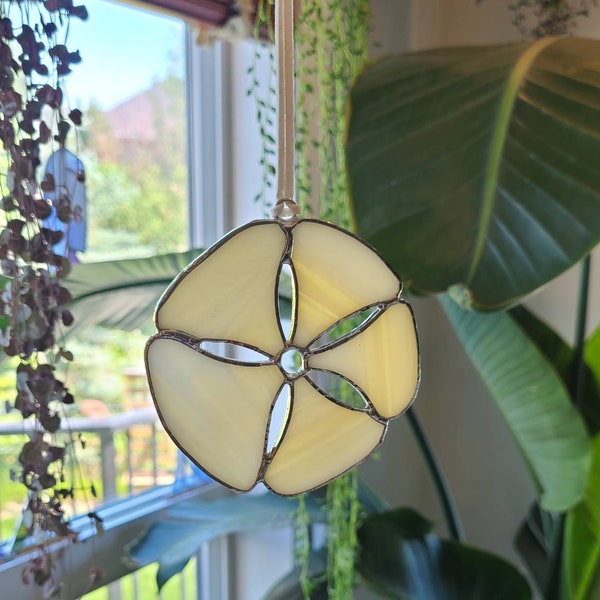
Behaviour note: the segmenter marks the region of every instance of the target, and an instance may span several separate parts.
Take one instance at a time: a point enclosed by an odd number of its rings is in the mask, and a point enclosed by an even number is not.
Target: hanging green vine
[[[369,0],[305,0],[298,21],[296,41],[299,53],[297,64],[298,98],[297,123],[297,144],[298,164],[297,177],[299,198],[304,210],[318,211],[320,217],[346,228],[350,227],[347,180],[343,146],[346,122],[345,106],[349,86],[367,60],[367,38],[370,26]]]
[[[303,214],[318,213],[321,218],[346,228],[350,227],[349,199],[343,146],[346,122],[345,106],[349,86],[367,60],[367,36],[370,26],[369,0],[303,0],[301,13],[296,21],[297,74],[296,150],[297,154],[297,200],[301,205]],[[358,497],[358,477],[355,469],[329,484],[327,491],[327,589],[330,600],[349,600],[356,582],[354,566],[357,547],[357,531],[361,509]],[[269,51],[270,75],[266,87],[257,77],[256,66],[264,51],[258,48],[250,72],[252,79],[248,94],[254,97],[257,109],[257,119],[262,142],[260,162],[263,168],[262,186],[256,198],[266,204],[265,195],[275,176],[274,156],[276,143],[272,135],[276,99],[273,85],[274,59],[272,47]],[[308,563],[311,549],[309,517],[301,497],[296,522],[296,557],[301,567],[301,582],[304,599],[309,600],[315,582],[309,580]],[[259,0],[254,31],[255,39],[273,38],[271,11],[274,0]]]
[[[302,494],[298,499],[298,509],[295,520],[294,535],[294,555],[295,563],[300,565],[300,582],[304,599],[310,599],[315,583],[310,579],[309,572],[309,566],[312,542],[310,533],[311,529],[310,517],[306,505],[306,495]]]
[[[328,598],[338,600],[352,598],[356,581],[355,568],[355,561],[358,544],[357,532],[361,508],[358,496],[358,476],[355,469],[330,483],[327,492],[327,523],[328,527],[327,548],[327,578]]]
[[[346,228],[350,227],[349,199],[343,146],[346,122],[346,100],[349,86],[367,60],[367,37],[370,26],[369,0],[304,0],[296,28],[298,105],[296,130],[297,170],[297,192],[304,214],[317,212],[321,218]],[[327,491],[327,581],[328,597],[333,600],[348,600],[356,583],[354,565],[358,542],[357,535],[360,513],[357,472],[353,470],[329,484]],[[310,584],[305,579],[302,583],[305,599],[310,598]]]

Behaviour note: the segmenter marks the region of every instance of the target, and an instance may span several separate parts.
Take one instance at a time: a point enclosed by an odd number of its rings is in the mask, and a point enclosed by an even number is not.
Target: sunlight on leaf
[[[593,443],[592,463],[584,499],[572,512],[567,519],[565,533],[565,583],[567,590],[567,597],[571,600],[595,600],[600,597],[600,436],[597,436]]]
[[[522,305],[508,312],[511,316],[557,371],[567,389],[573,386],[575,371],[574,359],[575,355],[573,350],[550,326],[539,319]],[[583,381],[580,410],[589,432],[592,436],[600,431],[600,348],[594,336],[591,336],[585,347]],[[593,371],[592,366],[595,360],[596,364]],[[597,339],[600,340],[600,335],[596,335]]]

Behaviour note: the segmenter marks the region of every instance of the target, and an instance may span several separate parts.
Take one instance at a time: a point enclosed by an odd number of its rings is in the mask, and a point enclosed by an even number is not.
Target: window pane
[[[71,104],[82,108],[84,116],[78,151],[86,167],[89,225],[87,251],[80,259],[85,262],[154,254],[185,249],[187,242],[186,94],[184,49],[185,27],[182,21],[136,8],[98,0],[90,0],[87,4],[90,15],[89,22],[73,31],[71,44],[82,52],[83,61],[78,70],[74,70],[67,83]]]
[[[86,177],[88,230],[86,251],[77,255],[83,263],[183,250],[187,247],[187,194],[185,26],[182,21],[122,4],[96,0],[84,0],[89,12],[89,22],[71,28],[68,47],[80,51],[83,60],[65,80],[69,107],[83,110],[83,128],[68,140],[67,147],[83,161]],[[69,515],[89,511],[97,502],[156,484],[171,482],[178,466],[176,449],[163,431],[153,432],[153,415],[140,417],[140,424],[132,428],[117,424],[120,414],[151,406],[143,365],[143,348],[147,335],[91,327],[67,342],[75,357],[65,381],[78,401],[68,409],[78,464],[67,462],[66,474],[76,491],[73,503],[64,502]],[[11,469],[18,471],[17,457],[24,438],[20,435],[1,435],[0,440],[0,538],[11,538],[19,521],[25,494],[24,486],[11,480]],[[5,360],[0,367],[0,390],[6,399],[14,396],[14,365]],[[110,430],[100,435],[93,429],[98,418],[111,419]],[[3,424],[19,420],[15,411],[1,419]]]
[[[153,255],[187,249],[187,125],[185,67],[185,26],[182,21],[162,14],[104,0],[86,0],[90,16],[89,22],[78,28],[72,45],[80,49],[83,61],[79,70],[73,72],[67,86],[72,103],[82,107],[84,118],[79,144],[79,153],[85,165],[89,222],[87,251],[79,257],[82,263]],[[143,365],[143,349],[147,336],[140,331],[124,332],[94,327],[83,330],[70,343],[76,358],[70,369],[70,385],[78,400],[73,407],[75,415],[92,419],[102,414],[113,416],[152,406]],[[115,447],[114,470],[98,488],[99,500],[134,492],[159,483],[171,483],[177,467],[177,450],[161,429],[154,437],[151,423],[113,433]],[[86,433],[88,457],[78,455],[84,479],[94,481],[107,476],[107,471],[99,468],[101,446],[94,436]]]

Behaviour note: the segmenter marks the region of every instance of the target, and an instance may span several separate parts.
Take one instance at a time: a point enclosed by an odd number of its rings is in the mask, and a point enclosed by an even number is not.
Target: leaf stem
[[[449,533],[454,540],[461,541],[465,541],[465,535],[457,508],[455,502],[440,464],[425,432],[413,408],[410,408],[406,413],[409,424],[417,441],[418,445],[427,464],[428,469],[434,483],[443,511]]]
[[[588,253],[581,263],[581,271],[577,305],[575,341],[570,389],[571,396],[575,406],[581,409],[584,388],[585,368],[584,355],[588,305],[591,257]],[[556,520],[554,528],[549,556],[549,572],[544,597],[548,600],[560,600],[562,587],[561,582],[565,517],[565,513],[561,513]]]

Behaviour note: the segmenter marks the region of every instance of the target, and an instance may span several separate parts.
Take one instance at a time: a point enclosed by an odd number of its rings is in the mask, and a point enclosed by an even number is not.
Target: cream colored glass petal
[[[399,303],[391,306],[362,332],[333,348],[314,355],[308,361],[310,368],[329,370],[344,376],[360,387],[372,403],[380,416],[387,419],[399,415],[408,405],[414,396],[418,380],[418,350],[415,326],[411,310],[405,303]]]
[[[147,368],[154,399],[165,427],[181,448],[210,475],[233,488],[246,491],[254,486],[261,466],[271,406],[284,379],[277,366],[242,366],[222,362],[196,352],[178,341],[161,337],[151,340],[147,350]]]
[[[277,223],[258,223],[241,230],[217,245],[188,272],[173,283],[173,290],[157,311],[156,322],[159,329],[173,329],[180,330],[199,338],[225,339],[254,346],[273,355],[281,349],[282,341],[276,309],[276,289],[280,261],[286,246],[286,235]]]
[[[385,431],[385,426],[371,418],[365,412],[354,411],[335,404],[321,394],[303,378],[295,381],[293,402],[290,421],[282,442],[266,472],[264,481],[275,492],[284,495],[295,495],[321,486],[360,462],[372,452],[379,444]]]
[[[367,305],[394,298],[400,290],[399,280],[379,256],[375,252],[352,236],[338,229],[314,221],[301,221],[293,230],[293,240],[292,263],[298,280],[298,325],[294,342],[300,346],[306,346],[318,335],[342,318]]]

